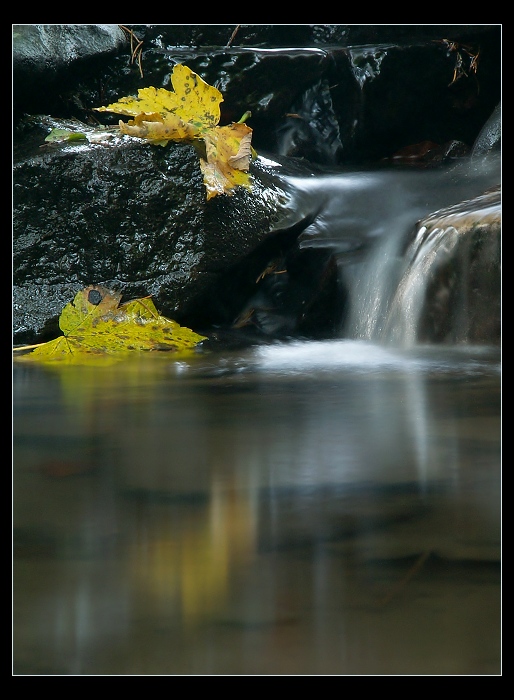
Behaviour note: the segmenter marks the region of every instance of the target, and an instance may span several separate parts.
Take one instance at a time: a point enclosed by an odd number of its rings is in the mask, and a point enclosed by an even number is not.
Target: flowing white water
[[[395,372],[424,375],[431,372],[444,373],[461,372],[469,375],[500,372],[500,368],[494,348],[490,346],[460,346],[441,348],[437,346],[419,345],[414,348],[403,348],[385,347],[372,341],[343,339],[327,341],[297,341],[289,343],[279,343],[254,349],[251,356],[229,368],[233,370],[254,371],[285,375],[303,375],[340,372],[349,372],[354,375],[361,372],[368,376],[372,373]]]
[[[341,287],[348,296],[349,310],[341,332],[341,337],[369,340],[402,346],[411,346],[418,341],[420,320],[430,279],[447,262],[462,238],[459,232],[465,224],[468,228],[487,219],[500,222],[500,206],[498,201],[492,206],[487,200],[478,214],[476,201],[466,204],[500,182],[500,160],[495,156],[479,162],[465,161],[452,168],[423,171],[385,170],[330,174],[308,178],[286,178],[292,192],[292,210],[297,221],[317,209],[317,215],[299,237],[300,248],[331,248],[337,256],[340,270]],[[454,322],[463,326],[462,337],[466,339],[466,295],[463,291],[459,304],[463,304],[462,311]],[[454,225],[446,219],[438,225],[437,215],[450,206]],[[432,221],[431,226],[420,226],[429,216]],[[461,272],[464,277],[467,273],[464,267]],[[472,214],[473,221],[465,221]],[[415,239],[408,245],[411,236]]]
[[[446,313],[454,327],[450,334],[451,339],[468,341],[469,319],[469,271],[473,247],[478,244],[472,233],[474,228],[501,221],[500,192],[483,193],[494,188],[500,181],[499,161],[494,158],[480,163],[464,162],[450,169],[409,172],[387,169],[381,171],[342,173],[312,178],[289,178],[289,184],[293,186],[297,215],[303,216],[316,205],[319,213],[299,237],[300,248],[331,248],[339,263],[341,284],[348,296],[349,309],[341,333],[342,337],[383,342],[401,347],[412,346],[417,342],[429,284],[445,265],[461,265],[447,288],[438,290],[439,295],[454,294]],[[487,254],[496,256],[492,249]]]
[[[411,346],[416,343],[418,336],[418,326],[420,317],[426,297],[427,286],[431,272],[448,259],[458,243],[459,239],[459,232],[453,227],[433,229],[424,241],[423,236],[426,230],[424,226],[418,234],[414,242],[407,251],[405,269],[390,303],[390,307],[385,320],[382,338],[397,344]]]
[[[390,311],[391,301],[396,289],[403,265],[403,261],[400,252],[404,231],[400,229],[388,237],[384,237],[378,246],[372,250],[365,261],[359,265],[351,268],[345,266],[341,271],[349,288],[350,298],[350,313],[344,329],[344,335],[353,338],[369,340],[378,340],[383,336],[384,322]]]

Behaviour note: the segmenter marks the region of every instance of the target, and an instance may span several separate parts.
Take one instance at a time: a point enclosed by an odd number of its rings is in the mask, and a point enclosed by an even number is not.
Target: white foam
[[[300,373],[312,371],[331,371],[336,370],[367,371],[399,370],[410,371],[451,371],[458,369],[469,372],[481,372],[487,369],[500,369],[487,356],[487,348],[475,348],[468,346],[466,351],[458,348],[419,347],[414,350],[395,349],[360,340],[331,340],[329,341],[298,341],[260,347],[254,350],[255,369],[271,372]]]

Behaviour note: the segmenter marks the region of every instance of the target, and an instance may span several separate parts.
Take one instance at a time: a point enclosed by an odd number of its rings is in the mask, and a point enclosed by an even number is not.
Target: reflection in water
[[[14,366],[14,674],[496,674],[500,671],[500,369],[498,350],[490,348],[424,348],[393,350],[355,340],[270,345],[236,354],[201,354],[184,363],[161,355],[103,368]]]
[[[241,565],[249,554],[255,550],[255,518],[249,508],[248,499],[230,489],[221,489],[213,479],[207,500],[200,506],[174,507],[181,517],[169,522],[169,507],[156,520],[154,506],[146,509],[131,543],[127,574],[134,582],[138,597],[157,605],[165,613],[169,608],[178,610],[186,628],[218,613],[226,603],[230,575],[233,569]]]

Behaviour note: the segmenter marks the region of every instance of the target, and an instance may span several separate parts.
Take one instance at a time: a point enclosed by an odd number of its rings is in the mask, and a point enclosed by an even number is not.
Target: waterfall
[[[383,337],[385,319],[388,317],[392,298],[399,281],[402,265],[401,250],[402,236],[393,230],[393,235],[385,236],[370,253],[363,262],[353,266],[341,265],[339,274],[344,275],[344,279],[349,291],[350,303],[350,310],[343,329],[343,335],[354,339],[379,340]]]
[[[407,347],[412,346],[421,340],[455,342],[484,341],[499,332],[501,206],[499,187],[482,195],[436,212],[422,220],[414,229],[411,243],[405,247],[403,232],[393,230],[381,240],[363,263],[349,272],[344,265],[341,269],[350,288],[351,309],[344,331],[345,336]]]
[[[433,229],[427,232],[427,226],[422,226],[405,253],[401,256],[402,237],[394,234],[384,240],[362,265],[353,280],[351,311],[345,334],[351,337],[404,346],[413,346],[417,340],[419,322],[426,297],[427,285],[434,271],[449,258],[459,239],[458,231],[454,227]]]
[[[480,159],[464,159],[447,167],[420,170],[398,169],[387,167],[357,171],[336,169],[307,177],[283,176],[284,188],[290,192],[289,216],[280,223],[285,228],[307,222],[297,240],[300,250],[324,248],[331,250],[338,264],[341,294],[345,309],[340,331],[340,337],[408,346],[420,342],[486,342],[499,334],[501,196],[498,184],[501,180],[501,162],[498,153]],[[487,328],[488,305],[495,308]]]
[[[390,303],[383,330],[381,339],[398,345],[411,346],[415,344],[418,338],[418,330],[422,311],[425,303],[428,284],[433,273],[442,265],[448,262],[459,240],[458,230],[451,226],[447,228],[435,228],[427,232],[427,226],[422,226],[414,241],[406,252],[404,270]]]

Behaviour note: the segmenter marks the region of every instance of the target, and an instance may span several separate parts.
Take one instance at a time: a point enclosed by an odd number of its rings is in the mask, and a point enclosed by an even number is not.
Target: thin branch
[[[225,48],[229,48],[231,45],[241,26],[241,25],[238,24],[232,33],[230,38]]]

